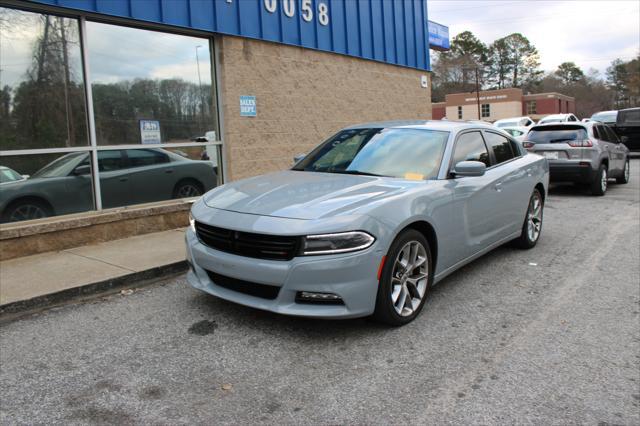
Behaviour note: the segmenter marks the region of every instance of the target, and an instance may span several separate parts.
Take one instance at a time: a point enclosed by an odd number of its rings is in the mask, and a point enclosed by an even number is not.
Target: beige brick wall
[[[500,102],[490,103],[490,117],[482,117],[481,120],[492,122],[501,119],[522,116],[522,105],[520,101],[513,101],[509,102]],[[478,113],[477,104],[462,105],[462,111],[463,115],[462,120],[478,120]],[[446,109],[446,117],[451,120],[458,121],[458,106],[448,106]]]
[[[307,152],[341,128],[361,122],[402,119],[431,119],[430,80],[427,88],[421,88],[420,80],[427,72],[340,55],[267,42],[224,36],[220,43],[220,92],[223,104],[224,138],[226,152],[228,180],[234,180],[291,167],[293,155]],[[240,95],[252,95],[257,97],[257,117],[240,117],[239,99]]]

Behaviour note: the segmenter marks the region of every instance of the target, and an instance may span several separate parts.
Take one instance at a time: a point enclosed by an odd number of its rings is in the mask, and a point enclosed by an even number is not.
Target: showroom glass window
[[[209,43],[206,39],[87,21],[87,47],[98,145],[170,143],[190,142],[215,130],[216,120],[212,87],[212,75]]]
[[[52,15],[35,13],[0,7],[0,150],[57,148],[85,146],[89,145],[88,136],[79,29],[78,20]]]

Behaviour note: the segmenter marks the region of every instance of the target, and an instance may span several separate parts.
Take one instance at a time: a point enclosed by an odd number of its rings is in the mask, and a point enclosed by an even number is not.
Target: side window
[[[574,122],[578,120],[577,119],[575,116],[571,115],[569,118],[569,122],[570,121]]]
[[[594,138],[599,139],[601,139],[599,130],[598,126],[594,125],[592,128]]]
[[[511,143],[509,139],[503,136],[490,132],[486,132],[485,135],[489,148],[493,151],[495,159],[497,164],[507,161],[515,157],[512,148]]]
[[[610,142],[610,138],[604,126],[600,125],[594,127],[598,128],[597,129],[597,134],[599,135],[598,139],[608,142]]]
[[[487,167],[491,166],[488,152],[481,134],[478,130],[461,135],[456,142],[452,167],[454,167],[458,162],[465,161],[479,161],[484,163]]]
[[[127,150],[127,156],[129,160],[129,166],[133,168],[134,167],[139,167],[155,165],[169,162],[169,159],[167,155],[161,152],[156,150],[137,149],[135,150]]]
[[[601,127],[607,132],[608,136],[608,140],[613,143],[618,143],[620,142],[619,139],[616,134],[611,127],[605,125]]]
[[[125,168],[124,162],[122,156],[122,151],[118,150],[112,151],[98,151],[98,163],[100,172],[105,172],[119,170]]]

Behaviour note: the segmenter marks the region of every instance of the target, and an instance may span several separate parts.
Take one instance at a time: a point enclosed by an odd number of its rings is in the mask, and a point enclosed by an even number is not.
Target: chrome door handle
[[[494,187],[497,192],[501,192],[502,190],[502,183],[496,183]]]

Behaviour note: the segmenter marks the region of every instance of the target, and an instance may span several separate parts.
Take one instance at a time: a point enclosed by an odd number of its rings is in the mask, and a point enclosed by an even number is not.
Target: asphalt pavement
[[[57,423],[178,424],[344,424],[640,424],[640,160],[632,160],[632,182],[627,185],[612,184],[606,197],[593,197],[571,185],[553,188],[546,204],[543,233],[537,247],[527,252],[504,246],[465,267],[434,288],[422,314],[412,324],[399,328],[387,328],[368,320],[324,321],[285,317],[235,305],[191,289],[182,276],[143,289],[45,311],[0,325],[0,423],[4,425]]]

